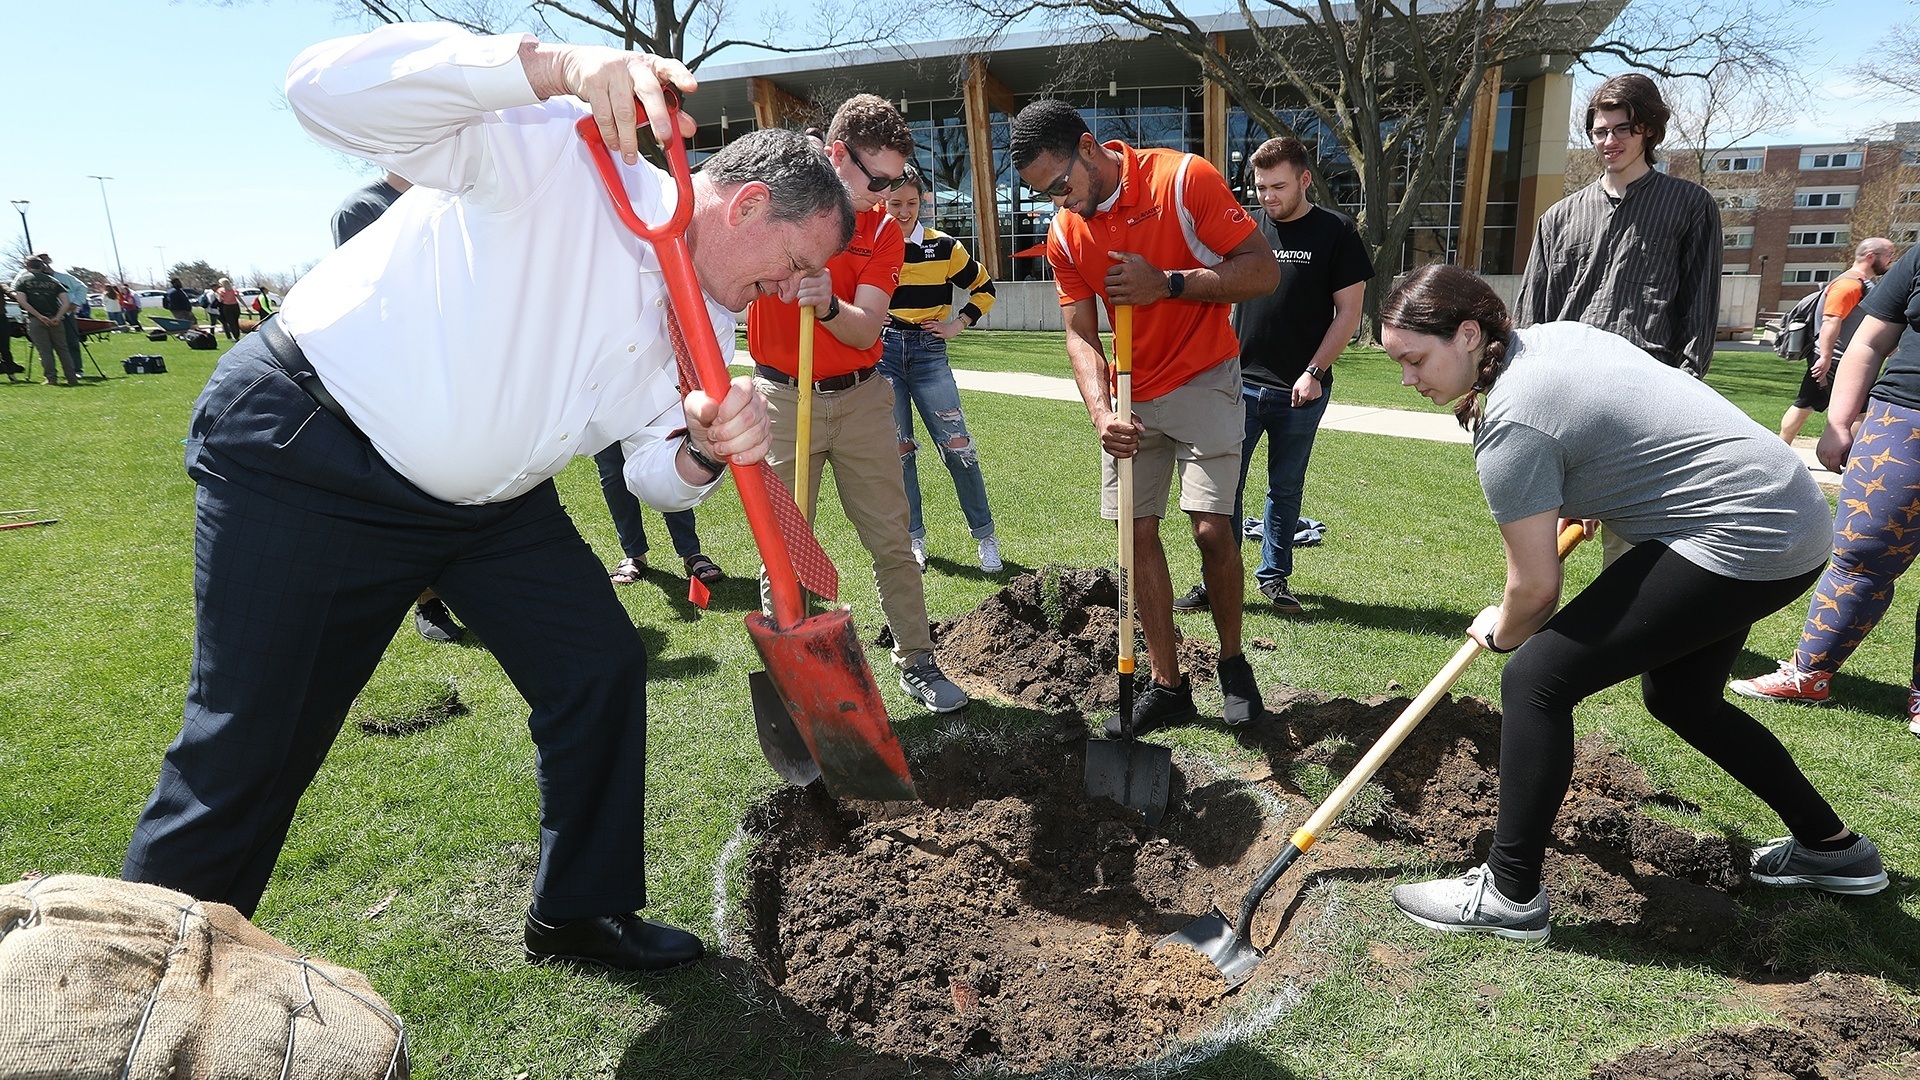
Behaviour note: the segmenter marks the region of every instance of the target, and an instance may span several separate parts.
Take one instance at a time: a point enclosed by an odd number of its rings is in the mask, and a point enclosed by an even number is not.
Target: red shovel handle
[[[684,234],[693,212],[692,179],[685,148],[678,132],[679,99],[669,92],[668,105],[675,132],[662,144],[678,191],[673,216],[662,225],[650,225],[635,213],[619,171],[592,116],[580,118],[575,127],[587,146],[620,220],[636,235],[652,244],[659,259],[674,312],[679,317],[700,388],[713,397],[724,396],[731,380],[720,352]],[[797,624],[805,617],[803,597],[790,555],[779,531],[770,497],[755,470],[729,463],[756,544],[766,568],[777,626],[783,629]]]

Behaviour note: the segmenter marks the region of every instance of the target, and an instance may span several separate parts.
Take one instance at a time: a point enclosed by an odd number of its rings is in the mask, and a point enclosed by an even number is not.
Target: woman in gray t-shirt
[[[1705,386],[1609,332],[1562,322],[1513,331],[1505,306],[1480,278],[1455,266],[1427,266],[1412,273],[1382,304],[1383,345],[1403,369],[1403,382],[1437,403],[1449,403],[1474,436],[1476,467],[1507,552],[1508,573],[1502,604],[1480,612],[1467,633],[1490,651],[1516,653],[1503,674],[1499,817],[1487,863],[1460,877],[1398,887],[1394,901],[1412,919],[1434,929],[1537,941],[1550,933],[1541,871],[1552,822],[1571,782],[1575,704],[1638,674],[1648,711],[1771,806],[1792,834],[1753,853],[1753,877],[1764,883],[1846,893],[1878,893],[1888,879],[1875,845],[1847,828],[1770,731],[1725,699],[1722,688],[1752,624],[1795,600],[1820,575],[1830,529],[1826,502],[1791,449]],[[1635,545],[1556,614],[1563,578],[1555,542],[1562,519],[1600,519]]]

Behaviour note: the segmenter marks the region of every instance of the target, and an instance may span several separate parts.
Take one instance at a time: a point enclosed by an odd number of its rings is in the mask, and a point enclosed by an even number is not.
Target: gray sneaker
[[[1815,889],[1835,893],[1867,895],[1880,892],[1888,886],[1888,876],[1876,846],[1864,836],[1857,836],[1853,844],[1838,852],[1818,852],[1800,845],[1790,837],[1775,839],[1752,853],[1751,875],[1754,880],[1774,886]]]
[[[1395,905],[1414,922],[1437,931],[1452,933],[1486,933],[1513,940],[1532,941],[1545,940],[1550,935],[1549,906],[1544,888],[1527,904],[1515,904],[1499,892],[1487,867],[1483,863],[1459,878],[1437,880],[1395,887],[1392,894]]]
[[[935,713],[949,713],[965,707],[970,700],[966,693],[949,680],[939,668],[932,653],[927,653],[917,661],[902,669],[900,673],[900,684],[903,690]]]

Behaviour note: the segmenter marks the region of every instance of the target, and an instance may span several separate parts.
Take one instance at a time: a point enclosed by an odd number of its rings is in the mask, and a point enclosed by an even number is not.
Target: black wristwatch
[[[826,314],[819,316],[817,321],[824,323],[831,321],[839,315],[841,310],[841,306],[837,296],[830,296],[830,301]]]
[[[1178,299],[1183,295],[1185,284],[1185,276],[1181,271],[1170,272],[1167,279],[1169,291],[1169,299]]]
[[[689,435],[685,441],[685,447],[691,461],[699,467],[707,471],[710,476],[709,483],[719,478],[725,471],[726,467],[724,463],[716,461],[702,453],[692,442]]]
[[[1328,368],[1310,364],[1304,370],[1306,374],[1310,375],[1318,382],[1324,385],[1327,380],[1329,372]]]

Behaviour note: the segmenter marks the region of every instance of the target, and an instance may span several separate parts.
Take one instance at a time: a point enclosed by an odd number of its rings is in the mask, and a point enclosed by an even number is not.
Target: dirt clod
[[[1869,980],[1856,976],[1821,976],[1790,991],[1780,1009],[1781,1024],[1748,1024],[1711,1031],[1688,1039],[1638,1048],[1594,1068],[1595,1080],[1665,1080],[1669,1078],[1774,1077],[1811,1078],[1920,1074],[1920,1016]],[[1863,1071],[1867,1066],[1881,1066],[1878,1074]]]

